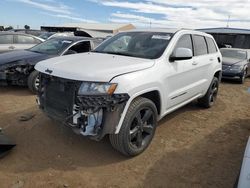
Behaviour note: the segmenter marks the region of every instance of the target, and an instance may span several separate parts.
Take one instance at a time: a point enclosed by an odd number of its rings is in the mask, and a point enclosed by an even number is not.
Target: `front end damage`
[[[26,86],[27,84],[27,80],[30,73],[34,70],[34,66],[33,65],[25,64],[16,63],[18,64],[13,63],[15,64],[1,66],[0,69],[0,85],[2,86],[11,85]]]
[[[44,74],[40,74],[40,86],[38,94],[38,103],[41,109],[50,117],[72,127],[75,132],[84,136],[87,136],[95,140],[99,140],[103,138],[106,134],[110,134],[115,133],[116,127],[119,123],[120,117],[129,98],[129,94],[116,94],[108,95],[110,94],[87,95],[79,95],[78,91],[81,85],[80,81],[71,80],[48,75]]]

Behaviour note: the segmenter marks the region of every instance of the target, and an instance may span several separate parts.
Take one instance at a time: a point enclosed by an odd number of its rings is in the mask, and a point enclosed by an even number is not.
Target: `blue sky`
[[[132,23],[138,27],[149,27],[151,23],[151,27],[178,27],[193,28],[216,27],[226,27],[229,16],[229,26],[231,27],[250,28],[250,21],[249,16],[250,4],[250,0],[222,0],[218,1],[214,0],[193,0],[188,2],[184,0],[145,0],[141,1],[133,0],[0,0],[0,25],[6,26],[11,25],[15,27],[23,28],[25,24],[29,25],[33,28],[38,28],[42,25],[58,25],[71,22],[95,22],[108,23],[112,22],[119,23]]]

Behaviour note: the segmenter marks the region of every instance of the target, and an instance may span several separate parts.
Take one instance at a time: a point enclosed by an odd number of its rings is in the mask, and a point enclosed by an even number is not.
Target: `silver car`
[[[8,51],[26,49],[30,48],[38,44],[44,42],[44,39],[30,35],[22,33],[8,32],[0,32],[0,53],[6,52]]]

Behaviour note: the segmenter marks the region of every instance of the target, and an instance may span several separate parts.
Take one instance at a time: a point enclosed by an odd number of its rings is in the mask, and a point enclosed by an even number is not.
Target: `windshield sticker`
[[[169,35],[154,35],[153,34],[152,39],[168,40],[170,40],[171,36]]]
[[[62,41],[62,43],[68,43],[69,44],[73,42],[68,40],[67,40],[63,40],[65,41]]]

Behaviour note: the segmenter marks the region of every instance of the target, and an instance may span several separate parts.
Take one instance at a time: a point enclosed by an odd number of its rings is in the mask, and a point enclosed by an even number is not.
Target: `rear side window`
[[[187,48],[191,50],[193,53],[193,46],[192,42],[191,35],[186,34],[186,35],[181,36],[176,45],[174,51],[178,48]]]
[[[83,41],[85,42],[80,42],[71,47],[69,50],[72,50],[78,53],[89,52],[91,49],[91,45],[89,41]]]
[[[22,35],[17,35],[17,44],[36,44],[37,42],[33,37]]]
[[[0,44],[12,44],[13,42],[13,35],[0,35]]]
[[[216,53],[217,51],[216,45],[215,44],[213,40],[214,39],[212,39],[208,37],[206,37],[207,45],[208,45],[208,49],[209,53]]]
[[[204,37],[199,35],[195,35],[193,36],[194,46],[194,52],[195,56],[197,56],[204,55],[208,53],[207,45]]]

